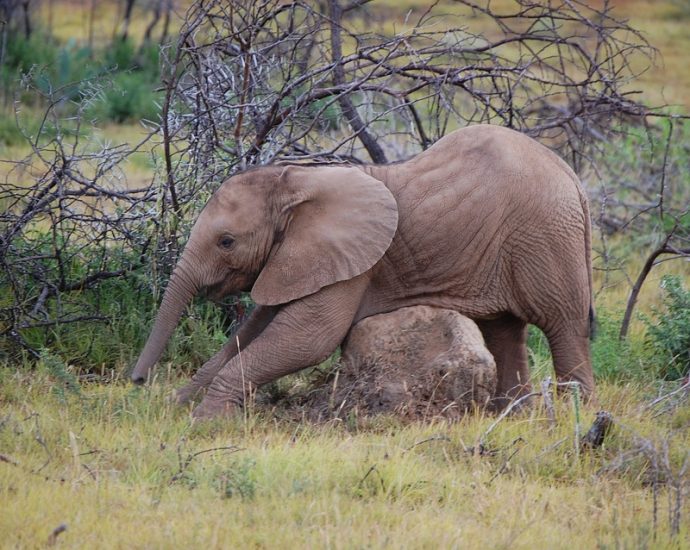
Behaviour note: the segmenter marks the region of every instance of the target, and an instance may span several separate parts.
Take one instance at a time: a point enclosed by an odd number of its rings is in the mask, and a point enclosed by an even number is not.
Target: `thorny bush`
[[[27,75],[25,92],[46,108],[42,124],[25,138],[32,151],[25,160],[10,163],[0,190],[0,291],[0,333],[5,341],[0,348],[39,357],[41,345],[35,331],[50,333],[69,323],[115,322],[107,307],[96,304],[89,293],[114,280],[130,280],[155,298],[201,205],[228,175],[250,166],[282,161],[390,162],[424,150],[452,129],[476,123],[493,123],[518,129],[557,149],[579,172],[618,124],[651,114],[624,91],[636,74],[631,60],[654,53],[640,33],[613,15],[608,1],[596,9],[578,0],[565,3],[518,1],[510,12],[462,0],[412,12],[392,29],[380,6],[367,0],[314,2],[271,0],[257,2],[202,0],[193,4],[185,15],[176,43],[161,46],[161,118],[144,141],[133,146],[102,144],[81,121],[103,91],[96,79],[77,87],[36,86]],[[125,164],[136,155],[150,154],[153,178],[135,185],[125,178]]]

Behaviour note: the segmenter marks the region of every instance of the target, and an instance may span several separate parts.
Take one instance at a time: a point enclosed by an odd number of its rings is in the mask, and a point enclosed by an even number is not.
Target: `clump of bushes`
[[[152,83],[138,72],[116,74],[103,94],[102,101],[95,103],[87,113],[89,117],[104,120],[108,120],[120,123],[130,120],[145,120],[156,121],[159,113],[159,95],[152,91]]]
[[[662,278],[661,287],[664,291],[663,308],[653,308],[653,318],[644,317],[647,328],[647,344],[652,353],[653,358],[658,368],[658,375],[664,379],[673,380],[681,378],[690,373],[690,290],[685,288],[680,277],[667,275]]]
[[[21,335],[30,349],[39,351],[41,361],[47,365],[54,376],[67,383],[67,365],[79,374],[113,371],[120,374],[133,363],[143,347],[150,330],[157,308],[157,297],[151,292],[154,285],[149,271],[143,268],[129,272],[126,276],[103,280],[98,285],[48,298],[43,306],[44,314],[52,319],[73,319],[83,316],[83,320],[60,322],[46,324],[36,323],[34,327],[21,329]],[[233,319],[228,317],[228,312],[205,300],[199,299],[191,305],[167,348],[163,361],[172,361],[177,368],[188,369],[197,368],[219,349],[227,338],[227,332],[233,328]],[[75,261],[65,263],[67,281],[82,279],[101,270],[114,269],[118,266],[101,266],[95,259],[93,265],[80,265],[75,256]],[[0,330],[12,322],[7,316],[13,308],[9,280],[0,274],[0,295],[8,299],[0,299]],[[18,359],[12,341],[0,339],[0,361]],[[34,298],[40,293],[40,283],[26,279],[24,283],[23,295]],[[134,258],[117,259],[120,265],[134,262]],[[44,264],[39,268],[48,269],[55,266]],[[26,319],[29,325],[34,324],[32,319]],[[162,281],[154,281],[158,287]]]
[[[21,130],[18,126],[14,117],[10,116],[0,116],[0,146],[8,146],[17,145],[25,141],[24,135],[23,135]]]
[[[651,376],[645,351],[640,342],[632,340],[620,340],[619,335],[622,314],[599,308],[596,313],[596,336],[590,343],[593,370],[597,380],[605,380],[611,382],[629,380],[647,379]],[[537,380],[546,376],[554,376],[552,369],[552,359],[547,340],[541,331],[534,326],[530,326],[528,342],[530,366],[533,377]]]
[[[0,80],[5,97],[12,98],[21,88],[20,83],[23,76],[30,73],[33,87],[47,96],[58,90],[62,100],[62,108],[66,117],[87,97],[93,96],[88,90],[98,79],[111,79],[98,101],[91,103],[86,111],[91,118],[116,122],[135,121],[144,119],[157,121],[159,109],[158,104],[159,95],[154,91],[158,84],[160,74],[159,67],[158,46],[148,43],[138,47],[131,41],[117,38],[101,51],[78,45],[73,39],[61,45],[52,37],[36,31],[28,39],[21,33],[13,33],[8,38],[8,45],[3,63],[0,67]],[[22,140],[13,120],[4,124],[0,129],[0,142],[9,146]],[[21,94],[23,104],[41,107],[37,94]]]

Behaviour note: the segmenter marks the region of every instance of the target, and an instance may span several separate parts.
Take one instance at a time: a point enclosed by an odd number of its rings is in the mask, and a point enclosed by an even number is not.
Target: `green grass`
[[[79,392],[66,386],[63,395],[53,390],[66,382],[45,364],[37,370],[3,368],[0,393],[0,506],[0,532],[7,547],[36,547],[44,545],[53,529],[64,523],[68,529],[57,538],[63,547],[136,548],[188,547],[371,547],[475,547],[504,548],[682,547],[688,536],[688,506],[682,513],[681,532],[672,540],[667,513],[675,501],[668,485],[659,486],[656,537],[649,462],[638,458],[617,469],[615,459],[636,446],[633,430],[660,448],[668,441],[671,472],[677,472],[690,444],[688,407],[657,417],[645,405],[652,395],[637,385],[602,385],[601,404],[615,414],[617,426],[602,450],[577,456],[573,447],[574,419],[569,398],[557,402],[557,423],[551,428],[541,407],[503,420],[485,441],[492,454],[476,455],[470,451],[495,418],[478,413],[453,426],[441,421],[404,425],[386,417],[348,427],[341,424],[315,425],[278,420],[281,412],[259,407],[247,417],[195,425],[186,409],[175,408],[167,398],[174,380],[162,380],[149,389],[134,388],[119,380],[104,384],[82,384]],[[593,411],[586,410],[582,419],[585,426],[592,421]]]

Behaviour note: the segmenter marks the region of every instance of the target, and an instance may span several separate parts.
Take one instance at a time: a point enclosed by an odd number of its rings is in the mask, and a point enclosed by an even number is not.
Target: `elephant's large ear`
[[[397,228],[398,217],[397,204],[393,196],[382,182],[353,167],[310,167],[291,166],[284,169],[275,194],[283,198],[280,208],[290,216],[282,241],[275,245],[252,290],[252,298],[257,304],[274,305],[288,302],[311,294],[326,286],[352,278],[365,272],[381,259],[390,245]]]

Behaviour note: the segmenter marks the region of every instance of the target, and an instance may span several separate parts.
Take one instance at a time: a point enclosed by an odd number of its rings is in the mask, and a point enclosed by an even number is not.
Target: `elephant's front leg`
[[[247,347],[231,359],[220,371],[214,379],[201,403],[193,412],[195,417],[209,417],[230,413],[243,404],[247,395],[260,386],[288,374],[309,366],[315,365],[326,359],[337,347],[347,334],[369,281],[368,273],[352,279],[326,287],[316,293],[283,306],[262,333]]]
[[[178,404],[184,404],[195,398],[202,390],[209,386],[218,373],[238,352],[238,341],[240,350],[245,349],[266,327],[272,321],[276,314],[279,306],[257,306],[248,317],[232,335],[223,347],[202,366],[194,375],[188,384],[176,391],[175,397]]]

